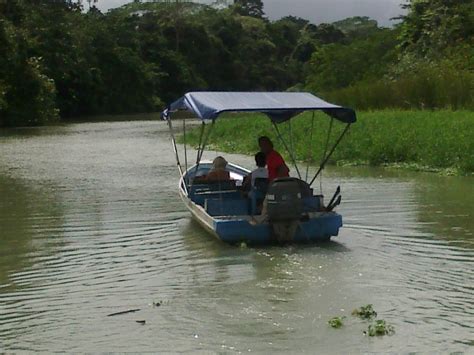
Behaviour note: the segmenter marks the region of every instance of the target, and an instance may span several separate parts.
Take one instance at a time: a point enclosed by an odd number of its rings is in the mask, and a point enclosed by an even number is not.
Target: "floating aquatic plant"
[[[373,320],[373,322],[368,326],[367,330],[362,333],[371,337],[376,336],[391,335],[395,333],[395,330],[393,326],[389,324],[384,320]],[[357,309],[353,310],[352,315],[360,318],[366,320],[371,320],[377,316],[376,312],[373,308],[373,304],[368,304]],[[328,321],[329,325],[334,328],[340,328],[344,325],[343,320],[347,317],[343,316],[341,317],[334,317]]]
[[[368,305],[360,307],[361,308],[355,309],[351,312],[353,316],[357,316],[363,319],[369,319],[369,320],[376,317],[377,316],[377,312],[373,309],[373,305],[372,304],[368,304]]]
[[[328,323],[332,328],[341,328],[343,325],[343,321],[346,317],[345,316],[339,317],[336,316],[329,320]]]
[[[391,335],[395,333],[395,330],[393,326],[389,324],[384,320],[377,320],[368,326],[368,330],[363,333],[369,336],[376,336]]]

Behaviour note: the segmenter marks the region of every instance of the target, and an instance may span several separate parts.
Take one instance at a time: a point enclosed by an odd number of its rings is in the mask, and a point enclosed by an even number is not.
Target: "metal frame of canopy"
[[[225,112],[258,112],[266,114],[271,121],[278,137],[287,151],[300,179],[303,179],[292,151],[293,145],[291,126],[291,119],[306,111],[313,111],[311,126],[311,142],[314,128],[314,111],[322,111],[331,117],[324,154],[318,170],[308,185],[312,185],[322,171],[337,147],[349,129],[351,124],[356,122],[356,114],[352,109],[331,104],[309,93],[281,92],[190,92],[168,106],[162,113],[162,118],[167,121],[178,167],[182,178],[188,169],[186,135],[186,120],[183,120],[185,170],[183,171],[172,126],[171,113],[181,110],[187,110],[194,113],[202,122],[196,160],[196,172],[197,170],[214,124],[219,115]],[[329,141],[334,118],[347,125],[328,153]],[[290,148],[286,143],[277,125],[287,121],[288,122],[290,138]],[[306,182],[308,178],[309,166],[313,160],[311,155],[306,171]],[[212,122],[209,131],[205,132],[206,122]],[[308,150],[312,151],[311,143]]]

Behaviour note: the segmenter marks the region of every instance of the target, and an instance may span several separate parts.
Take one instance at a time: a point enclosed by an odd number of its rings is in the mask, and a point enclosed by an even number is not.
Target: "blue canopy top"
[[[349,123],[354,123],[356,120],[356,115],[354,110],[329,103],[309,93],[301,92],[189,92],[182,97],[171,104],[162,113],[162,117],[166,120],[170,119],[170,114],[178,110],[188,110],[194,113],[202,120],[215,120],[222,112],[260,112],[264,113],[274,122],[278,123],[286,121],[304,111],[315,110],[320,110],[342,122]]]

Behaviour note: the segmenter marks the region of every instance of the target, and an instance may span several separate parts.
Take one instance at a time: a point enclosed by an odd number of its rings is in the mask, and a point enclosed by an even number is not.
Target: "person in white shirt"
[[[258,152],[255,156],[255,160],[257,167],[248,175],[244,178],[243,187],[244,191],[248,191],[252,189],[255,185],[255,179],[260,178],[268,179],[268,170],[266,167],[266,157],[264,153]]]
[[[255,155],[255,159],[257,167],[257,168],[253,170],[250,174],[251,180],[251,187],[254,187],[255,183],[255,179],[259,178],[263,178],[268,179],[269,175],[268,174],[268,170],[266,167],[266,157],[264,153],[260,152],[259,152]]]

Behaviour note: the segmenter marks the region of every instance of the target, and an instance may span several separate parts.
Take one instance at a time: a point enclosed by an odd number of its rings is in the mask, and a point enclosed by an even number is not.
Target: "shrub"
[[[348,134],[335,151],[330,163],[335,164],[352,163],[377,165],[392,164],[404,165],[421,169],[446,169],[468,174],[474,172],[474,111],[426,111],[383,110],[358,113],[358,120],[351,128]],[[274,142],[277,150],[285,156],[285,148],[279,141],[268,118],[255,114],[243,115],[235,114],[226,119],[218,119],[209,139],[209,144],[216,149],[247,154],[253,154],[258,150],[257,137],[261,135],[268,135]],[[294,152],[297,160],[318,164],[324,152],[329,121],[325,114],[315,114],[314,135],[310,135],[311,127],[311,114],[307,113],[293,120],[292,127]],[[187,139],[188,143],[197,144],[199,136],[199,129],[188,130]],[[335,121],[330,140],[333,143],[345,126]],[[289,125],[285,123],[280,125],[280,129],[288,143]]]
[[[327,92],[327,97],[332,101],[361,110],[391,108],[416,109],[450,109],[454,110],[465,109],[474,109],[474,73],[466,69],[456,69],[451,62],[445,61],[439,64],[419,63],[395,78],[386,78],[370,81],[362,81],[345,88]]]

